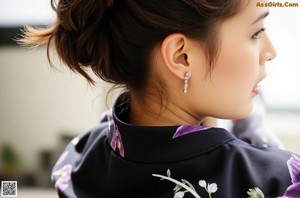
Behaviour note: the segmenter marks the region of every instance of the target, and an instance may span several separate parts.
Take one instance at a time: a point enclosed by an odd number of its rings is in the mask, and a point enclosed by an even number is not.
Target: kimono
[[[155,127],[149,126],[137,126],[129,124],[130,110],[130,100],[124,101],[119,98],[110,112],[106,113],[101,122],[97,126],[73,139],[69,144],[53,168],[52,179],[60,197],[98,198],[102,197],[106,198],[146,197],[157,198],[180,197],[245,198],[261,192],[267,197],[274,197],[283,196],[287,188],[292,185],[292,181],[287,163],[291,157],[297,157],[290,152],[274,148],[269,148],[251,145],[239,139],[231,133],[221,128],[216,128],[198,125],[164,126]]]

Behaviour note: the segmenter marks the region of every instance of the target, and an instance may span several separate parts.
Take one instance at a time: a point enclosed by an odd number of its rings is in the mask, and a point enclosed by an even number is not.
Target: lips
[[[252,90],[252,92],[256,95],[258,95],[260,90],[259,86],[258,85],[254,86],[254,88]]]
[[[253,88],[252,91],[255,95],[258,95],[260,91],[260,89],[258,85],[258,83],[262,81],[266,76],[266,74],[263,75],[263,76],[257,83]]]

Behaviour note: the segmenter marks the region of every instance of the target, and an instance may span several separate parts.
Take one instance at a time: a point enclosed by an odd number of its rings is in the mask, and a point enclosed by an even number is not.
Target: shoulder
[[[71,197],[75,196],[73,189],[76,188],[73,180],[78,176],[82,174],[83,169],[91,171],[85,171],[85,174],[91,174],[92,169],[94,171],[97,164],[104,164],[106,163],[101,163],[102,158],[106,154],[100,155],[107,150],[103,149],[107,146],[107,138],[110,122],[104,121],[86,132],[74,138],[67,146],[57,161],[52,171],[52,176],[51,178],[57,190],[61,197]]]
[[[241,155],[254,159],[259,159],[263,161],[267,161],[272,162],[272,161],[281,162],[285,163],[285,166],[287,161],[294,153],[283,149],[267,147],[252,145],[238,139],[234,141],[230,142],[229,147],[231,147],[231,150],[235,151]]]
[[[235,168],[239,169],[238,174],[241,174],[246,177],[252,178],[251,180],[255,181],[256,186],[251,187],[259,187],[267,194],[272,194],[270,188],[274,192],[276,188],[279,193],[283,193],[286,188],[291,184],[291,175],[290,175],[288,162],[296,155],[292,152],[281,149],[275,148],[271,148],[259,146],[254,146],[244,142],[240,140],[235,140],[228,145],[230,149],[232,157],[233,169]],[[283,194],[276,194],[281,195]]]
[[[294,153],[289,151],[277,148],[274,148],[259,146],[252,145],[242,141],[238,139],[232,141],[227,145],[227,149],[228,149],[235,160],[243,160],[252,170],[254,169],[258,169],[255,171],[264,170],[268,170],[268,172],[277,171],[279,170],[277,169],[283,169],[287,170],[284,172],[288,173],[287,165],[287,161],[291,158]]]

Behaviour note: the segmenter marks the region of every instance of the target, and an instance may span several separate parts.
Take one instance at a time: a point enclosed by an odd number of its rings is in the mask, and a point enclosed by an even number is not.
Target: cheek
[[[240,118],[245,116],[249,114],[252,108],[253,95],[252,90],[258,77],[259,71],[259,62],[258,57],[255,52],[246,46],[242,48],[232,46],[231,48],[223,49],[220,53],[219,57],[212,74],[212,87],[217,92],[215,97],[221,99],[217,101],[218,106],[224,113],[223,117],[234,118]]]
[[[252,104],[253,97],[252,90],[258,77],[259,71],[259,57],[256,49],[250,45],[241,45],[241,41],[235,43],[229,42],[225,46],[224,42],[216,63],[212,71],[211,75],[205,76],[206,72],[199,69],[193,72],[190,84],[190,96],[191,100],[188,102],[193,110],[194,110],[198,113],[215,117],[227,119],[239,119],[249,114],[252,108]]]
[[[246,91],[247,92],[251,91],[258,76],[259,62],[259,57],[252,48],[245,45],[243,46],[239,44],[238,46],[233,45],[229,48],[223,48],[220,54],[214,70],[213,72],[214,82],[218,84],[222,89],[226,89],[228,94],[228,92],[232,94],[237,95],[241,94]]]

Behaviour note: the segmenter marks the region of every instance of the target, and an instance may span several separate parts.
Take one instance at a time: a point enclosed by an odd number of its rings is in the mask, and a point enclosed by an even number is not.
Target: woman
[[[238,139],[226,130],[207,125],[207,120],[211,117],[234,120],[244,118],[251,112],[254,97],[259,94],[258,83],[266,77],[265,63],[275,58],[276,53],[265,31],[264,18],[270,13],[267,7],[256,7],[256,1],[226,0],[211,1],[203,0],[138,0],[85,0],[60,0],[56,6],[57,20],[52,26],[45,29],[27,29],[23,43],[30,44],[48,43],[48,50],[52,40],[62,61],[74,71],[84,76],[91,83],[95,83],[86,70],[90,67],[98,77],[104,80],[124,87],[124,93],[119,96],[111,112],[105,115],[101,123],[91,130],[72,141],[54,167],[52,178],[61,197],[207,197],[242,198],[259,191],[250,189],[259,188],[268,196],[281,196],[292,182],[286,164],[291,155],[288,151],[252,146]]]

